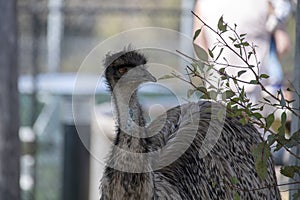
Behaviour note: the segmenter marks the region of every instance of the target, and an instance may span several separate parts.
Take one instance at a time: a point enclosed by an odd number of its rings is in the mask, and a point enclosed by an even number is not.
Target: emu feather
[[[202,101],[195,103],[189,103],[169,109],[166,114],[159,117],[146,127],[142,109],[137,97],[137,91],[140,84],[149,81],[155,81],[154,77],[145,69],[146,58],[138,52],[133,50],[126,50],[116,54],[108,55],[105,62],[105,75],[112,94],[116,116],[117,136],[108,159],[101,185],[102,200],[165,199],[182,199],[186,200],[199,199],[233,199],[237,192],[241,199],[261,199],[272,200],[281,199],[278,188],[274,186],[259,190],[252,190],[277,184],[272,157],[267,161],[268,175],[265,180],[261,180],[256,173],[254,165],[254,159],[251,153],[252,146],[263,141],[261,136],[252,125],[243,125],[235,118],[224,116],[224,121],[220,120],[217,112],[225,108],[222,104],[206,101]],[[231,184],[233,178],[237,180],[236,185]],[[212,135],[207,139],[208,132]]]

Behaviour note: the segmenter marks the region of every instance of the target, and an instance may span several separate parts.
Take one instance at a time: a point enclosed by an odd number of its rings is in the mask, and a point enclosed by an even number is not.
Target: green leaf
[[[189,89],[187,92],[187,98],[189,98],[193,95],[195,91],[198,91],[194,89]]]
[[[264,105],[260,106],[259,110],[262,111],[264,110]]]
[[[214,90],[210,90],[212,91],[209,91],[209,95],[212,100],[216,100],[218,95],[218,92]]]
[[[218,24],[218,28],[221,32],[225,32],[227,28],[227,26],[224,22],[223,20],[223,16],[222,15],[219,19]]]
[[[230,180],[233,185],[236,185],[238,183],[238,179],[236,177],[232,177]]]
[[[218,55],[215,60],[215,61],[218,60],[218,59],[222,53],[224,49],[225,48],[221,48],[221,49]]]
[[[224,74],[225,70],[225,68],[221,68],[218,70],[220,74]]]
[[[272,102],[268,99],[263,97],[263,98],[266,102],[270,103]]]
[[[224,21],[223,23],[223,17],[222,15],[219,19],[218,24],[218,29],[222,31],[221,29],[222,29]]]
[[[234,38],[233,38],[229,36],[229,38],[232,42],[233,43],[238,39]]]
[[[254,113],[251,115],[257,119],[261,119],[263,117],[260,113],[256,112],[257,113]]]
[[[274,145],[274,143],[276,140],[276,136],[271,134],[270,136],[269,134],[267,141],[268,139],[268,144],[270,147],[273,143]]]
[[[241,44],[234,44],[234,47],[239,48],[241,48]]]
[[[203,61],[207,61],[208,60],[208,56],[206,51],[201,47],[198,45],[194,43],[193,46],[196,54],[199,59]]]
[[[266,142],[261,142],[253,147],[252,152],[252,154],[254,158],[255,164],[255,168],[259,177],[264,180],[267,176],[268,172],[267,171],[267,161],[271,155],[270,148]]]
[[[237,191],[234,195],[234,200],[240,200],[240,197]]]
[[[202,99],[210,99],[212,98],[208,95],[210,94],[203,94],[203,95],[199,97]]]
[[[208,49],[209,53],[209,56],[212,58],[214,58],[213,50]]]
[[[294,92],[294,90],[290,88],[287,88],[287,91],[291,91]]]
[[[198,70],[202,72],[203,68],[201,61],[197,61],[199,62],[195,62],[191,63],[191,69],[189,69],[188,68],[189,72],[190,70],[193,75],[195,74],[198,74]]]
[[[247,42],[243,42],[242,41],[241,46],[249,46],[249,43]]]
[[[275,117],[274,118],[274,113],[272,113],[268,115],[265,119],[266,124],[266,128],[269,129],[272,125],[274,121]]]
[[[239,77],[246,72],[248,71],[246,70],[242,70],[238,72],[238,77]]]
[[[228,90],[224,93],[226,94],[226,99],[230,99],[231,97],[235,96],[235,94],[232,90]]]
[[[282,174],[285,176],[290,177],[288,178],[292,178],[296,175],[294,174],[299,174],[300,176],[300,166],[283,166],[285,167],[281,167],[280,172]]]
[[[278,144],[277,142],[276,147],[273,151],[275,152],[280,150],[280,149],[284,146],[279,143]],[[279,141],[281,141],[280,139]]]
[[[202,86],[201,87],[197,87],[197,90],[205,94],[207,93],[207,91],[206,87]]]
[[[223,59],[229,66],[229,63],[225,57],[223,57]]]
[[[248,83],[253,84],[258,84],[258,81],[256,80],[252,80]]]
[[[299,142],[300,142],[300,130],[297,130],[297,131],[293,133],[290,139],[295,140]]]
[[[289,148],[296,146],[300,144],[300,130],[299,130],[294,133],[292,135],[288,141],[286,142],[286,146]]]
[[[235,103],[240,102],[240,98],[238,97],[233,98],[231,99],[232,103],[237,104]]]
[[[163,75],[165,76],[160,76],[162,77],[158,78],[158,80],[162,80],[167,79],[176,78],[172,75]]]
[[[269,78],[269,75],[265,74],[261,74],[260,77],[260,78],[264,78],[265,79]]]
[[[286,104],[285,100],[284,95],[281,89],[279,90],[280,96],[280,106],[285,107],[286,105]]]
[[[263,180],[267,177],[268,172],[267,171],[267,163],[266,163],[263,161],[259,161],[255,162],[255,168],[257,171],[259,177]]]
[[[281,125],[277,130],[278,130],[278,135],[281,135],[279,136],[284,137],[285,133],[285,125]]]
[[[198,74],[198,70],[199,71],[203,73],[205,73],[205,66],[203,62],[200,61],[196,62],[192,63],[192,64],[194,71],[193,73]]]
[[[287,117],[285,112],[284,111],[281,115],[281,126],[277,129],[278,131],[278,135],[284,138],[285,138],[286,123],[286,119]]]
[[[217,182],[211,182],[211,186],[214,188],[218,185]]]
[[[244,117],[244,118],[239,119],[240,123],[243,125],[247,124],[248,123],[248,119]]]
[[[286,123],[286,121],[287,117],[286,112],[283,112],[281,115],[281,122],[284,126]]]
[[[197,29],[199,30],[196,30],[193,38],[193,41],[195,41],[195,40],[199,35],[201,33],[201,29]]]
[[[250,58],[253,53],[254,52],[248,52],[248,59],[250,59]]]

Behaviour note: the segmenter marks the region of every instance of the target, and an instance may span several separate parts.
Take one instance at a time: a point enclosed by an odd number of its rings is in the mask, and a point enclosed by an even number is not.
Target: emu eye
[[[122,67],[118,69],[119,73],[122,75],[124,75],[128,70],[128,68],[126,67]]]

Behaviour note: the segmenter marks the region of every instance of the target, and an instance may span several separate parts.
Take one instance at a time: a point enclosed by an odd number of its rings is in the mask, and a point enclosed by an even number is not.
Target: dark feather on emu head
[[[107,82],[108,86],[112,89],[116,82],[128,71],[133,68],[137,66],[144,65],[148,62],[145,56],[139,52],[135,50],[128,49],[112,54],[107,54],[105,59],[104,61],[105,71],[105,75]]]

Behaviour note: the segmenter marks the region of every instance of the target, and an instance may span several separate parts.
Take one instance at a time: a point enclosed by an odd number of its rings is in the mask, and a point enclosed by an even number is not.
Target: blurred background
[[[72,114],[72,94],[76,73],[88,53],[99,43],[116,34],[134,28],[140,28],[150,26],[168,28],[184,33],[192,37],[192,30],[193,18],[190,12],[194,6],[194,0],[118,0],[114,1],[104,0],[17,0],[18,43],[19,53],[18,59],[19,75],[20,127],[21,153],[20,183],[22,200],[55,200],[98,199],[99,194],[98,189],[100,181],[98,169],[93,158],[89,153],[85,145],[89,145],[93,148],[92,132],[96,131],[94,127],[95,120],[85,116],[78,120],[77,128],[86,133],[86,141],[84,145],[77,133]],[[286,82],[293,79],[294,57],[294,46],[281,60]],[[96,103],[100,105],[101,120],[105,120],[105,112],[111,108],[104,104],[110,101],[109,95],[103,90],[99,90],[96,95]],[[293,13],[288,21],[287,25],[293,46],[295,43],[295,17]],[[78,109],[85,110],[90,99],[82,94],[82,103],[77,105]],[[100,61],[104,58],[99,58],[99,68],[102,67]],[[173,41],[178,44],[181,41]]]
[[[20,75],[19,80],[21,124],[20,135],[22,141],[21,178],[20,184],[22,191],[21,195],[23,200],[99,199],[100,174],[104,163],[99,164],[86,148],[93,148],[89,142],[83,144],[77,133],[72,114],[72,93],[76,74],[81,64],[90,51],[101,42],[114,35],[133,28],[152,27],[161,27],[180,31],[182,26],[180,22],[184,19],[185,32],[192,37],[192,16],[190,12],[193,8],[194,1],[187,1],[183,2],[179,0],[140,1],[76,0],[18,0],[19,47],[19,67]],[[106,91],[99,90],[96,96],[96,103],[100,105],[98,119],[107,126],[113,127],[111,120],[104,121],[103,113],[110,111],[110,106],[103,104],[109,102],[110,98]],[[96,129],[95,120],[86,115],[82,121],[77,122],[77,127],[87,134],[86,140],[91,140],[91,132]],[[87,109],[87,102],[91,99],[83,94],[82,99],[78,109]],[[108,149],[107,144],[103,142],[93,146],[101,146],[100,155],[104,156]],[[98,57],[99,69],[103,58]],[[112,46],[111,51],[119,51]]]

